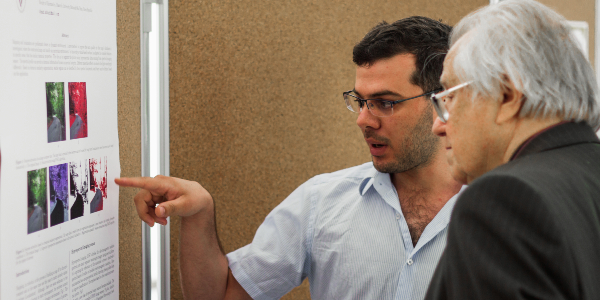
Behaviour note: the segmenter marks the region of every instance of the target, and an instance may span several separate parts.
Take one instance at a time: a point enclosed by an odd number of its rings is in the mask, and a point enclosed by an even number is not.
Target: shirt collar
[[[373,187],[380,196],[392,207],[399,212],[402,213],[396,191],[391,182],[390,174],[386,173],[382,173],[378,171],[373,167],[370,172],[366,172],[365,176],[359,186],[359,192],[362,197]],[[437,214],[431,222],[427,225],[416,246],[412,251],[412,255],[417,252],[448,226],[452,211],[460,194],[467,188],[467,185],[463,185],[460,191],[455,195],[451,197]]]
[[[362,197],[372,188],[379,194],[382,199],[398,212],[402,212],[399,204],[398,197],[396,190],[391,181],[390,173],[384,173],[377,171],[373,166],[372,170],[366,173],[365,177],[359,186],[359,192]]]
[[[359,186],[359,192],[361,196],[364,196],[369,189],[373,186],[375,178],[378,174],[383,174],[379,172],[373,167],[372,167],[370,171],[366,172],[365,176]]]

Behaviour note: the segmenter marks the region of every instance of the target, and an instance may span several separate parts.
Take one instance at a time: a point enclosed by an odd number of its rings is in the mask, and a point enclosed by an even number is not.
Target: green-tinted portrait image
[[[28,203],[28,234],[44,229],[48,227],[47,208],[47,171],[46,167],[41,169],[28,171],[27,176],[28,183],[27,185]]]
[[[47,116],[47,124],[48,142],[64,141],[66,139],[65,128],[66,130],[65,121],[65,107],[64,84],[63,82],[46,82],[46,94]]]

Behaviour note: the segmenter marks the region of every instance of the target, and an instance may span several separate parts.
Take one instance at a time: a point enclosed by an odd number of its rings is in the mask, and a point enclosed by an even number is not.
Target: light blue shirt
[[[376,171],[371,162],[332,173],[319,175],[304,183],[270,213],[258,229],[252,243],[227,255],[233,275],[253,299],[279,299],[308,277],[312,299],[423,299],[436,266],[446,245],[447,227],[458,194],[450,199],[424,230],[416,246],[413,246],[407,223],[402,213],[397,193],[388,174]]]

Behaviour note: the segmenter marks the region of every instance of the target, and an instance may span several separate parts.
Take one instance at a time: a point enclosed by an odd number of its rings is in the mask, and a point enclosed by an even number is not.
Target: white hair
[[[451,35],[450,46],[454,45],[463,35],[468,34],[460,43],[453,62],[455,72],[461,82],[471,81],[475,94],[499,100],[504,88],[511,83],[525,96],[520,117],[544,118],[557,116],[565,120],[584,121],[597,130],[600,126],[600,109],[598,101],[599,91],[593,69],[579,48],[564,18],[550,8],[531,0],[509,0],[484,7],[463,18],[455,27]]]

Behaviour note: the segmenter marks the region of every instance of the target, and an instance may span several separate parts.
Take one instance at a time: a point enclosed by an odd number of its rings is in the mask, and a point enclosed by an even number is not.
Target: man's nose
[[[432,132],[437,135],[441,137],[447,136],[446,135],[446,131],[445,129],[446,123],[442,122],[439,117],[436,117],[432,126]]]
[[[374,129],[378,129],[380,126],[380,122],[379,118],[373,115],[369,110],[366,105],[365,105],[359,113],[356,123],[362,129],[369,127]]]

